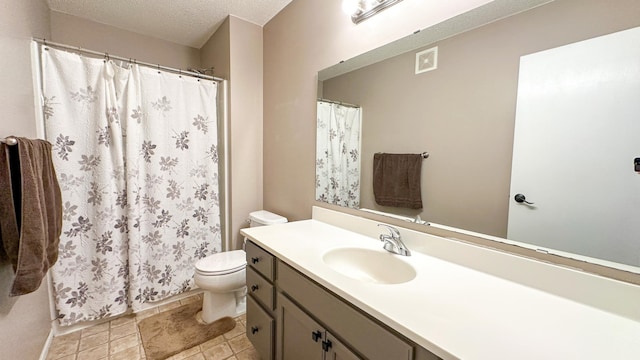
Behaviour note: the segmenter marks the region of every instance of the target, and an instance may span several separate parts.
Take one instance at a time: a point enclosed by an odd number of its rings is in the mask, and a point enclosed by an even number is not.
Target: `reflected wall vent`
[[[438,47],[434,47],[429,49],[416,53],[415,69],[415,74],[426,72],[437,69],[437,63]]]

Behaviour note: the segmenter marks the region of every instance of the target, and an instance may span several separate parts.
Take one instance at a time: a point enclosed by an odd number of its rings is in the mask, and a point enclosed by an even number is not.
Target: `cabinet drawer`
[[[250,294],[264,306],[269,310],[275,310],[274,297],[274,288],[272,284],[261,276],[252,268],[248,267],[246,271],[246,279],[247,289]]]
[[[273,282],[275,273],[275,261],[274,256],[269,253],[261,248],[250,241],[246,243],[245,249],[247,258],[247,263],[262,275],[269,281]]]
[[[261,308],[253,298],[249,296],[247,299],[247,304],[246,313],[247,311],[246,335],[260,356],[260,359],[265,360],[270,360],[274,358],[273,348],[274,340],[274,321],[272,317]]]
[[[277,287],[300,304],[311,314],[322,321],[331,332],[339,335],[341,339],[359,352],[366,358],[372,360],[408,360],[413,359],[413,346],[353,308],[292,268],[278,260],[277,266],[278,276]]]

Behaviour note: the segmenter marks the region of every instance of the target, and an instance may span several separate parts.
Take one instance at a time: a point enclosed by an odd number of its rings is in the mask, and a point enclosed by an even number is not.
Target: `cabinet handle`
[[[251,332],[252,334],[256,334],[259,330],[260,329],[256,326],[252,326],[254,327],[251,327]]]
[[[256,284],[255,284],[251,286],[251,291],[254,292],[258,290],[259,288],[260,287]]]
[[[253,264],[254,264],[258,263],[260,259],[257,257],[252,257],[251,260]]]
[[[330,340],[327,340],[322,342],[322,349],[326,352],[330,351],[329,350],[332,346],[332,344]]]
[[[321,337],[322,334],[321,333],[318,329],[317,331],[312,332],[312,338],[314,342],[318,342],[318,341]]]

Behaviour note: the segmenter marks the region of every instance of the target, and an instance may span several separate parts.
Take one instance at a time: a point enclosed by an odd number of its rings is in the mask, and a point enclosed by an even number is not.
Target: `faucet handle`
[[[400,233],[398,229],[389,225],[383,224],[377,224],[377,226],[381,226],[385,227],[389,230],[390,234],[393,239],[399,239],[400,237]],[[381,235],[381,240],[383,239],[383,235]]]

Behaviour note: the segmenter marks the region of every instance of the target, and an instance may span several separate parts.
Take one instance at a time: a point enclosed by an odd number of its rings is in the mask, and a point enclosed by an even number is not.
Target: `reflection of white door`
[[[508,227],[508,238],[539,246],[640,267],[640,173],[634,171],[634,158],[640,158],[640,28],[637,28],[521,57],[517,104]],[[535,205],[518,204],[513,199],[519,192]]]

